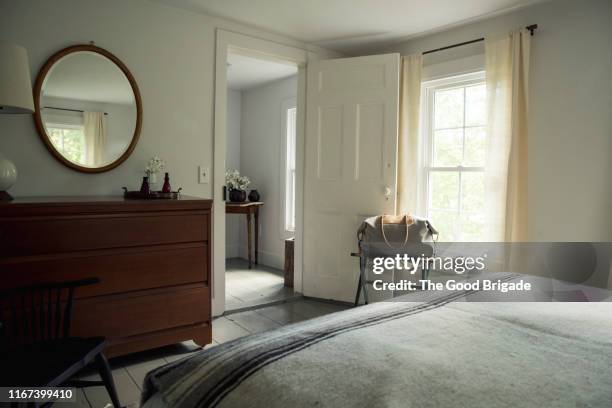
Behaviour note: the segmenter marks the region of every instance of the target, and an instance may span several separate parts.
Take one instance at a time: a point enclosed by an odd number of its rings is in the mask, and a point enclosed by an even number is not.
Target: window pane
[[[50,139],[52,143],[58,150],[62,150],[62,139],[61,130],[57,129],[46,129],[49,134]]]
[[[285,218],[284,223],[286,231],[294,231],[295,227],[295,172],[296,150],[296,108],[288,108],[286,111],[286,157],[285,180]]]
[[[465,116],[466,126],[481,126],[486,124],[486,87],[484,83],[479,85],[471,86],[465,88],[466,109]]]
[[[483,241],[484,237],[484,214],[480,213],[480,214],[463,214],[460,224],[461,232],[461,240],[467,242],[479,242]]]
[[[463,155],[462,150],[462,145],[463,129],[451,129],[449,130],[443,130],[435,131],[433,144],[434,166],[457,166],[461,164]]]
[[[439,233],[439,240],[445,242],[457,241],[459,238],[457,234],[458,216],[457,212],[453,211],[435,210],[429,210],[429,218],[433,226]]]
[[[486,143],[486,132],[484,127],[465,128],[465,156],[463,165],[467,167],[482,167],[485,165]]]
[[[292,203],[286,207],[285,220],[285,231],[295,231],[295,208],[293,203],[295,203],[295,171],[291,171],[288,175],[289,181],[287,193],[287,203]]]
[[[484,174],[481,172],[464,172],[461,177],[462,191],[461,190],[462,199],[461,208],[462,212],[475,213],[480,213],[484,212]]]
[[[53,144],[61,154],[72,162],[83,163],[85,158],[85,144],[83,130],[82,128],[68,128],[50,127],[46,130],[50,133],[50,138]]]
[[[81,162],[84,151],[84,141],[83,132],[79,130],[71,129],[65,129],[64,131],[63,142],[64,146],[63,151],[66,156],[73,162]]]
[[[288,169],[295,169],[295,154],[296,132],[296,108],[291,108],[287,110],[287,130],[286,128],[287,136],[287,165]]]
[[[434,100],[427,101],[427,105],[432,107],[428,121],[431,125],[426,127],[427,147],[430,152],[425,161],[427,192],[426,196],[427,202],[423,204],[431,221],[440,232],[440,239],[447,241],[481,241],[484,236],[485,225],[484,220],[484,173],[479,169],[485,167],[487,144],[487,109],[486,102],[487,94],[484,79],[476,84],[474,76],[462,78],[458,77],[455,83],[449,79],[434,85],[423,95]],[[452,171],[443,171],[442,167],[451,168]]]
[[[455,89],[441,90],[435,92],[434,107],[435,114],[434,123],[434,129],[438,129],[459,127],[463,126],[464,106],[464,88],[459,88]]]
[[[430,199],[430,208],[434,209],[457,210],[458,208],[459,182],[459,172],[431,172],[430,175],[429,191]]]

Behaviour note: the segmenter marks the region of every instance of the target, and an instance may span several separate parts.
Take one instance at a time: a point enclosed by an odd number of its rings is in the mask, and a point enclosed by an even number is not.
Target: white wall
[[[228,89],[227,102],[227,106],[226,147],[226,168],[240,170],[241,132],[241,113],[242,95],[241,91]],[[243,216],[226,214],[226,258],[239,257],[240,228],[247,226],[242,221]]]
[[[19,171],[18,183],[9,191],[15,196],[121,194],[121,186],[138,188],[146,161],[156,153],[166,160],[174,188],[183,187],[184,193],[206,198],[212,196],[212,184],[197,184],[198,165],[212,166],[213,94],[215,54],[215,29],[218,27],[318,52],[322,56],[335,54],[296,41],[224,20],[193,13],[143,0],[53,0],[0,0],[0,39],[24,46],[29,52],[31,73],[33,80],[44,63],[53,53],[66,46],[94,41],[97,45],[110,51],[122,60],[136,78],[143,100],[143,127],[139,142],[130,158],[120,166],[110,172],[94,175],[79,173],[63,166],[50,155],[38,137],[31,117],[24,115],[1,115],[0,120],[0,152],[13,160]]]
[[[249,177],[252,182],[251,188],[256,188],[262,196],[261,200],[265,203],[260,212],[260,246],[259,257],[262,264],[282,269],[284,265],[284,239],[281,235],[281,152],[282,138],[284,134],[281,126],[282,102],[287,99],[297,97],[297,76],[287,78],[244,91],[242,95],[242,108],[240,162],[241,173]],[[245,226],[241,222],[240,233],[240,246],[241,256],[246,258],[246,247]]]
[[[508,14],[391,46],[375,52],[399,52],[405,55],[477,38],[536,23],[539,27],[532,39],[531,68],[530,72],[529,181],[530,239],[542,241],[612,241],[612,70],[612,2],[608,0],[558,0],[539,4]],[[440,63],[458,58],[482,54],[484,47],[480,44],[425,56],[425,64]]]

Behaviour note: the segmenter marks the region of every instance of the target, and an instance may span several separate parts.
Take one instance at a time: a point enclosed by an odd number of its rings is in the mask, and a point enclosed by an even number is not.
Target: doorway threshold
[[[262,265],[253,265],[252,269],[248,269],[248,262],[241,258],[232,258],[226,260],[226,298],[225,309],[229,312],[242,311],[263,305],[275,304],[301,295],[295,293],[293,288],[284,286],[284,279],[282,270]]]

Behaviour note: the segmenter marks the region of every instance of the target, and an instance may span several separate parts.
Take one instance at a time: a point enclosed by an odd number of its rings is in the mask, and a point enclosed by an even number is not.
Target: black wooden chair
[[[100,279],[90,278],[71,282],[40,284],[12,289],[0,292],[0,359],[2,367],[0,371],[0,386],[31,387],[48,387],[61,386],[70,387],[105,386],[115,408],[120,407],[110,367],[103,352],[107,340],[103,337],[82,338],[69,336],[75,289],[82,286],[98,283]],[[103,381],[91,381],[71,380],[79,371],[94,360]]]

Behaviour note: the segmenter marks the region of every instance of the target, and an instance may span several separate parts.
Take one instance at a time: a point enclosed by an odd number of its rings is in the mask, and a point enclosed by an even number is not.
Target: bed
[[[421,291],[394,301],[371,304],[239,339],[204,351],[152,371],[146,376],[142,400],[144,408],[179,407],[531,407],[612,407],[612,306],[609,302],[573,303],[551,302],[484,302],[486,295],[477,290],[467,291]],[[521,277],[511,274],[499,274],[494,277],[508,283]]]

